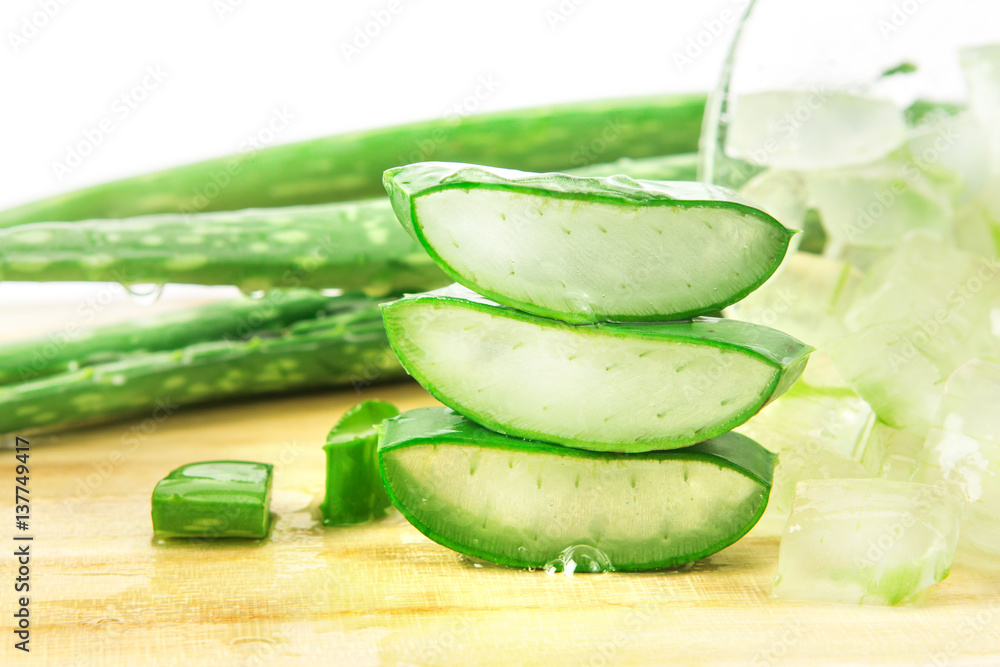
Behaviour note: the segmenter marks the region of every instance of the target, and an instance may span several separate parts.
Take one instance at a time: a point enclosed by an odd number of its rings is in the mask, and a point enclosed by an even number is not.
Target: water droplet
[[[125,287],[133,303],[140,306],[149,306],[154,304],[158,301],[164,290],[164,284],[147,283],[126,285]]]
[[[615,571],[608,555],[601,550],[591,545],[574,545],[565,549],[545,564],[545,571],[549,574],[563,573],[567,576],[573,577],[575,573],[599,573]]]
[[[247,297],[252,299],[259,300],[263,298],[267,292],[265,289],[260,289],[248,290],[240,288],[242,293]]]
[[[123,386],[126,382],[126,377],[121,374],[116,374],[112,376],[111,375],[110,380],[111,384],[117,386]]]

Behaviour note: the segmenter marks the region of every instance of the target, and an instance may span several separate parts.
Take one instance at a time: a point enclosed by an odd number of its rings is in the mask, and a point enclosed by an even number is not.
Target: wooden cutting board
[[[703,664],[841,664],[874,663],[946,665],[1000,664],[1000,577],[958,564],[945,582],[930,589],[919,603],[893,608],[795,604],[768,598],[776,567],[778,540],[758,530],[731,547],[690,567],[650,573],[567,576],[509,569],[466,559],[428,540],[397,515],[367,526],[324,530],[315,511],[325,484],[322,444],[329,428],[345,410],[361,399],[378,398],[395,402],[403,409],[436,404],[417,384],[406,384],[179,410],[161,422],[130,421],[31,439],[32,554],[30,659],[36,664],[83,665],[458,664],[522,665]],[[155,483],[173,468],[199,459],[256,459],[276,464],[272,510],[278,516],[271,539],[258,543],[158,544],[152,537],[149,497]],[[0,504],[0,517],[10,526],[3,532],[1,605],[9,629],[14,608],[13,505],[9,492]],[[0,664],[28,664],[8,629],[0,652]],[[14,452],[0,450],[0,471],[13,487]]]

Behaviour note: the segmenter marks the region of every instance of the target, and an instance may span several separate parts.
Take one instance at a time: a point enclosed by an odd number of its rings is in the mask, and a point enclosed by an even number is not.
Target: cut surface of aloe
[[[746,296],[770,276],[784,257],[792,232],[730,190],[705,183],[641,181],[624,176],[587,177],[553,173],[540,174],[462,164],[429,162],[389,169],[384,180],[398,218],[451,278],[497,301],[526,311],[571,322],[618,321],[651,321],[684,318],[715,311]]]
[[[775,458],[749,438],[733,433],[680,450],[630,455],[588,452],[507,437],[483,428],[447,408],[423,408],[399,414],[382,425],[378,452],[380,471],[391,501],[417,529],[438,543],[465,554],[516,567],[542,567],[572,547],[584,546],[601,551],[611,570],[638,570],[665,567],[693,561],[718,551],[739,539],[757,522],[767,502]]]
[[[793,384],[805,366],[811,347],[778,331],[740,321],[703,318],[688,322],[572,325],[497,305],[458,285],[407,298],[382,307],[388,338],[405,369],[439,400],[482,425],[505,434],[591,450],[635,452],[682,447],[714,437],[740,425]]]

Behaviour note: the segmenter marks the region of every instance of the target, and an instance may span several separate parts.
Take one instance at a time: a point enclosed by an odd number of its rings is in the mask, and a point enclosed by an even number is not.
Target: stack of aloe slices
[[[572,554],[587,553],[582,569],[642,570],[682,564],[716,552],[739,539],[757,522],[767,505],[775,458],[752,439],[730,432],[795,383],[812,348],[783,333],[759,325],[700,316],[736,302],[762,284],[780,264],[792,234],[775,219],[724,188],[697,183],[640,181],[621,176],[593,177],[530,173],[451,163],[420,163],[386,171],[385,184],[400,222],[459,285],[407,297],[382,307],[388,339],[404,368],[447,407],[411,410],[386,421],[381,428],[378,462],[390,499],[421,533],[459,552],[512,566],[580,568]]]

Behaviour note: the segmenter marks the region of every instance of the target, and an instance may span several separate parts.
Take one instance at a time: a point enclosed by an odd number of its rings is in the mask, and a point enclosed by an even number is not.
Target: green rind
[[[454,551],[507,566],[522,568],[540,568],[546,566],[544,562],[514,559],[491,553],[455,541],[430,529],[400,500],[387,476],[384,463],[385,455],[396,449],[416,445],[471,444],[477,446],[549,454],[558,456],[608,460],[667,459],[690,459],[713,463],[749,477],[761,485],[763,496],[760,506],[741,531],[704,549],[668,560],[645,563],[613,564],[617,571],[637,571],[665,568],[697,560],[717,552],[739,540],[758,522],[767,505],[776,457],[751,439],[734,432],[683,449],[635,454],[602,453],[566,448],[541,442],[508,437],[481,427],[448,408],[422,408],[402,413],[381,425],[378,449],[379,470],[389,498],[393,504],[413,526],[430,539]]]
[[[324,525],[333,526],[352,525],[373,520],[384,515],[391,504],[385,492],[378,469],[376,452],[378,435],[375,427],[383,421],[399,414],[398,408],[387,402],[371,400],[357,404],[347,411],[329,432],[324,450],[326,454],[326,491],[324,500],[320,507]]]
[[[144,438],[148,427],[155,428],[181,407],[220,400],[331,387],[353,386],[357,388],[398,379],[405,375],[388,346],[376,302],[367,298],[335,297],[323,317],[296,321],[284,329],[260,332],[245,339],[207,341],[172,350],[124,356],[110,363],[96,364],[15,385],[0,386],[0,433],[22,433],[54,430],[135,415],[146,417],[123,436],[122,442],[132,447]]]
[[[381,180],[383,171],[395,165],[429,159],[460,160],[538,171],[574,167],[626,157],[638,158],[697,151],[706,97],[703,93],[576,103],[435,120],[345,134],[247,152],[108,183],[34,202],[0,213],[0,228],[41,221],[70,221],[101,218],[122,218],[157,213],[186,213],[323,203],[382,195]]]
[[[635,321],[639,322],[684,319],[723,309],[745,297],[763,284],[777,270],[795,232],[786,228],[769,214],[755,207],[736,192],[723,187],[699,182],[677,181],[644,181],[625,176],[580,176],[562,173],[532,173],[457,163],[427,162],[392,168],[385,172],[384,184],[397,217],[406,231],[419,242],[439,267],[455,281],[502,304],[535,314],[573,323],[587,323],[597,321]],[[488,189],[589,202],[631,206],[668,207],[682,209],[701,207],[720,207],[732,209],[767,224],[785,238],[780,254],[770,259],[763,274],[737,291],[720,295],[718,299],[697,309],[636,315],[627,313],[592,314],[582,311],[554,310],[532,302],[513,298],[489,289],[463,275],[442,258],[426,238],[416,212],[416,199],[446,189]]]
[[[452,286],[432,292],[410,296],[382,306],[384,322],[389,341],[403,368],[437,400],[483,426],[510,436],[556,443],[564,446],[589,450],[635,452],[684,447],[693,444],[691,439],[668,439],[640,443],[603,443],[581,438],[568,438],[498,422],[489,416],[474,411],[453,397],[442,392],[424,375],[398,342],[405,336],[404,309],[444,302],[499,317],[530,323],[536,326],[582,332],[588,330],[600,335],[639,338],[660,341],[679,341],[708,345],[753,356],[775,369],[775,375],[760,396],[760,400],[745,411],[700,433],[698,437],[704,440],[719,436],[747,421],[769,402],[779,396],[796,382],[804,369],[813,348],[784,333],[759,325],[728,319],[699,318],[691,321],[651,323],[605,323],[573,325],[527,313],[491,302],[460,287]]]
[[[155,535],[160,538],[245,538],[260,539],[267,536],[270,525],[270,505],[273,465],[257,462],[224,460],[199,462],[185,465],[172,471],[155,486],[151,499],[151,516]],[[188,476],[188,472],[194,469],[215,468],[216,476]],[[193,529],[191,522],[225,520],[227,524],[220,528],[208,524]]]

